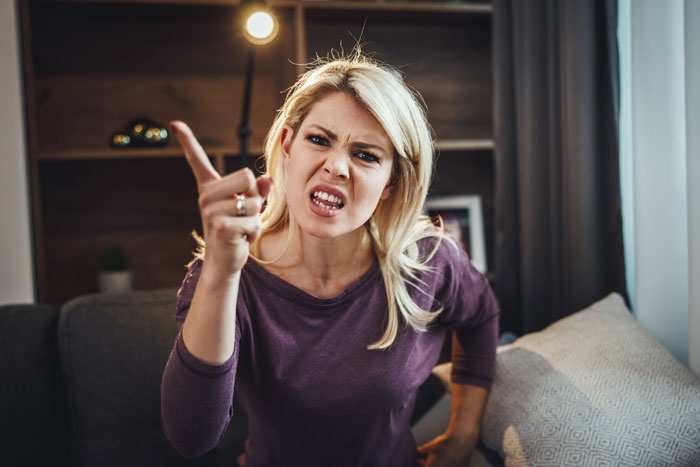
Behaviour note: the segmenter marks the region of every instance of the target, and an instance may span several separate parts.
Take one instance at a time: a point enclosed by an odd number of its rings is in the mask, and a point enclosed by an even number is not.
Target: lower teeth
[[[333,210],[338,209],[338,206],[329,206],[319,201],[318,199],[314,198],[313,199],[314,203],[321,207],[322,207],[329,210]]]

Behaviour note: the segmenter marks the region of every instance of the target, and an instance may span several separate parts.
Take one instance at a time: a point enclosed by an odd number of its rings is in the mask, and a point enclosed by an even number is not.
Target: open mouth
[[[323,191],[316,191],[309,196],[314,203],[322,208],[329,210],[334,210],[341,209],[344,205],[340,198],[334,195],[327,193]]]

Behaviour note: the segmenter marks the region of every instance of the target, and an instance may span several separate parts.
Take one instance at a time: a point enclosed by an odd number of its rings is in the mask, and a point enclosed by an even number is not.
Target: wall
[[[694,32],[686,26],[685,8],[694,0],[667,2],[649,0],[619,0],[619,29],[622,100],[620,130],[622,187],[625,239],[630,293],[635,313],[640,324],[685,364],[689,364],[689,341],[700,339],[696,323],[697,316],[690,312],[691,267],[697,262],[697,252],[689,244],[698,220],[688,213],[697,209],[697,190],[690,181],[691,151],[697,146],[696,134],[690,128],[697,128],[697,107],[694,114],[687,92],[690,77],[686,75],[686,47]],[[689,261],[689,255],[695,253],[696,258]]]
[[[686,119],[688,166],[687,178],[688,188],[689,257],[689,281],[691,285],[689,293],[690,365],[696,374],[700,375],[700,247],[699,241],[700,237],[700,130],[700,87],[696,84],[700,82],[700,2],[693,0],[685,0],[685,32],[686,84]]]
[[[2,260],[2,272],[0,272],[0,304],[24,302],[33,302],[35,298],[33,275],[31,241],[29,189],[23,108],[23,94],[20,59],[20,48],[17,4],[13,1],[0,2],[0,109],[0,140],[2,144],[0,148],[0,256]]]

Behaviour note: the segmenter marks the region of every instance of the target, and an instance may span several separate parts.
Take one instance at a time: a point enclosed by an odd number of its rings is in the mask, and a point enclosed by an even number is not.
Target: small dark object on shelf
[[[113,134],[110,140],[110,145],[115,148],[138,147],[154,147],[167,145],[169,137],[167,129],[162,125],[155,123],[149,119],[145,118],[138,118],[129,122],[127,129]]]
[[[114,271],[123,271],[128,269],[128,260],[122,246],[118,244],[111,244],[101,253],[101,270],[113,272]]]

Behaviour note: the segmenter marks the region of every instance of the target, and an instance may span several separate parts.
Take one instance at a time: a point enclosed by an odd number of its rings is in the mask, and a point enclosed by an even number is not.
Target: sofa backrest
[[[48,305],[22,305],[0,305],[0,465],[28,465],[61,466],[66,464],[68,439],[64,423],[66,415],[56,342],[57,311]]]
[[[160,409],[160,384],[163,370],[177,334],[177,328],[174,318],[176,289],[165,290],[119,294],[97,294],[80,297],[66,304],[61,311],[58,326],[58,343],[66,388],[71,425],[72,453],[73,465],[86,466],[217,465],[236,466],[235,457],[245,438],[245,428],[230,426],[229,433],[216,449],[195,460],[183,459],[166,439],[161,426]]]

